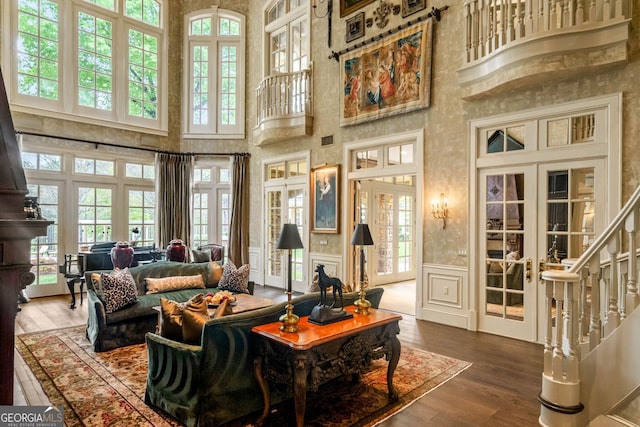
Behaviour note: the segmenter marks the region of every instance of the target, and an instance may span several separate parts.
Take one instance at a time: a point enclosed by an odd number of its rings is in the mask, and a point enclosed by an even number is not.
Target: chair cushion
[[[182,337],[183,342],[187,344],[192,344],[199,345],[201,342],[201,336],[204,325],[209,319],[208,311],[206,314],[200,313],[202,312],[186,311],[183,314]]]
[[[205,288],[205,284],[202,275],[198,274],[199,275],[185,276],[175,276],[160,278],[146,278],[146,294],[150,294],[169,291],[184,289]]]
[[[192,250],[193,260],[193,262],[199,263],[202,262],[209,262],[211,259],[211,251],[209,250]]]
[[[234,292],[249,294],[248,285],[249,270],[250,268],[249,264],[246,264],[237,269],[234,263],[230,260],[224,265],[222,276],[218,284],[218,288],[222,290],[228,290]]]

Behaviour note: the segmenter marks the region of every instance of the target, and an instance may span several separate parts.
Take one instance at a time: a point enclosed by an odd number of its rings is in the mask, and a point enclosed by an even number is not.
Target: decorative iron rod
[[[431,11],[425,15],[406,22],[400,25],[396,29],[391,29],[386,32],[381,33],[369,39],[339,51],[338,52],[332,51],[330,56],[327,58],[339,61],[340,56],[353,50],[364,46],[368,44],[379,40],[386,36],[391,35],[414,24],[433,17],[439,22],[441,19],[441,12],[446,10],[450,7],[447,4],[445,7],[439,8],[432,7]]]
[[[20,134],[40,137],[53,138],[62,140],[78,142],[92,144],[96,146],[96,150],[99,145],[111,147],[129,149],[164,154],[185,154],[195,156],[231,156],[235,155],[242,156],[250,156],[250,153],[242,152],[231,153],[213,152],[209,153],[187,152],[180,152],[157,150],[151,148],[132,146],[128,146],[104,142],[91,141],[77,138],[62,136],[48,135],[39,133],[24,131],[17,131],[16,134]]]

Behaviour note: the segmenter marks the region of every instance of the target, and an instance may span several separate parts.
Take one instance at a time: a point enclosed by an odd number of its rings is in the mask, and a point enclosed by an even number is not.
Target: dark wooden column
[[[46,234],[46,227],[53,222],[40,219],[28,219],[24,209],[25,197],[28,191],[15,131],[10,111],[3,78],[0,69],[0,379],[0,405],[13,405],[14,371],[15,319],[17,311],[18,294],[25,286],[32,283],[35,277],[30,271],[30,248],[31,240],[37,236]]]

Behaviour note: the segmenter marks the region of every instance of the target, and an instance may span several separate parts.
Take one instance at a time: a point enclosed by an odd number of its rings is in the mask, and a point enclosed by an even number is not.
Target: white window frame
[[[294,70],[292,46],[291,26],[299,24],[303,20],[307,20],[307,38],[301,42],[305,45],[305,50],[307,58],[306,65],[303,69],[310,68],[310,32],[311,27],[310,10],[310,2],[302,2],[296,6],[292,6],[294,0],[273,0],[266,4],[263,9],[264,23],[264,50],[265,54],[264,73],[265,77],[282,73],[300,72],[298,69]],[[275,70],[274,67],[271,49],[271,35],[285,31],[286,70]],[[284,1],[285,7],[284,16],[275,19],[271,22],[268,22],[268,11],[278,3]]]
[[[59,41],[58,50],[59,60],[58,101],[18,93],[17,78],[17,43],[2,43],[2,62],[9,100],[13,111],[86,123],[160,135],[168,135],[167,95],[167,75],[168,65],[166,24],[167,18],[165,0],[156,0],[160,6],[159,28],[125,16],[124,0],[116,0],[116,11],[111,11],[83,0],[50,0],[58,3],[59,21]],[[107,111],[79,106],[77,97],[78,91],[78,66],[77,15],[81,11],[113,22],[112,111]],[[157,115],[156,119],[146,119],[128,115],[128,33],[131,28],[157,38],[158,43]],[[17,40],[18,24],[18,11],[17,0],[4,0],[0,8],[2,25],[1,36],[3,40]]]
[[[184,19],[184,62],[183,85],[184,89],[183,110],[183,137],[201,139],[208,138],[245,139],[245,72],[246,20],[245,16],[235,12],[212,6],[212,7],[187,14]],[[193,81],[191,77],[194,75],[193,64],[193,46],[208,46],[209,75],[208,94],[209,105],[206,125],[201,125],[192,124],[193,110]],[[224,125],[221,120],[221,63],[220,54],[221,48],[232,46],[236,48],[236,69],[237,73],[236,90],[236,125]],[[190,35],[191,20],[209,18],[212,22],[212,34],[207,36]],[[230,19],[238,22],[240,27],[240,36],[220,35],[220,19]]]
[[[211,243],[216,243],[221,244],[227,248],[229,243],[228,239],[224,239],[223,227],[221,211],[222,207],[222,194],[228,194],[231,198],[231,164],[227,161],[196,161],[196,168],[211,169],[211,181],[205,181],[194,182],[193,189],[193,193],[208,194],[208,204],[207,208],[208,212],[207,224],[207,242],[200,242],[204,244]],[[220,169],[229,169],[229,182],[220,182]],[[195,236],[192,236],[192,240],[195,244]]]

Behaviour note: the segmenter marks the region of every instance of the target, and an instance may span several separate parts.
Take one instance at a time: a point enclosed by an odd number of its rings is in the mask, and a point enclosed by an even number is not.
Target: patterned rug
[[[166,415],[155,411],[144,403],[147,366],[146,344],[135,345],[95,354],[84,334],[84,326],[20,335],[16,337],[16,347],[40,383],[53,405],[63,405],[66,426],[171,426],[180,425]],[[394,377],[394,383],[400,395],[399,401],[390,403],[387,397],[386,374],[386,361],[376,361],[357,384],[342,378],[328,383],[315,393],[308,393],[305,426],[372,426],[393,414],[469,367],[471,363],[404,346]],[[292,401],[274,406],[267,420],[267,425],[280,426],[291,424],[294,417]],[[233,423],[238,426],[250,425],[258,415]],[[333,396],[329,401],[327,395]]]

